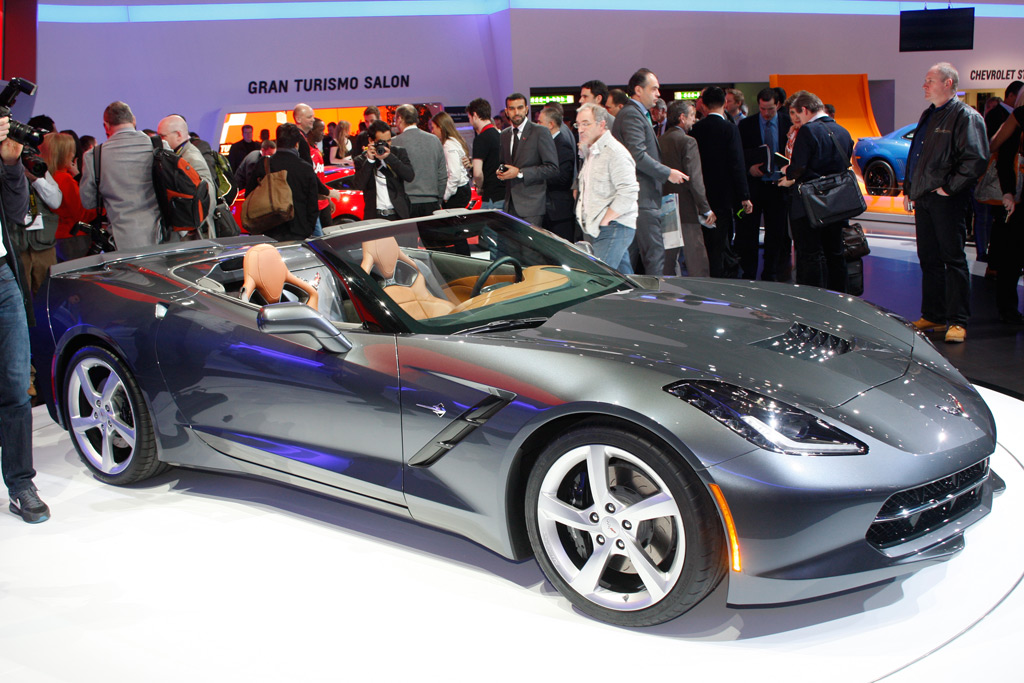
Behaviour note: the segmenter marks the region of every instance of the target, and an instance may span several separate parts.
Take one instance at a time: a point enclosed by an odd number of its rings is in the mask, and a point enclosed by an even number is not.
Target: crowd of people
[[[559,103],[548,103],[531,121],[528,97],[518,92],[507,96],[499,113],[482,97],[469,102],[465,112],[476,136],[468,146],[448,113],[437,113],[424,125],[423,113],[410,104],[397,107],[393,124],[382,120],[378,107],[367,107],[356,136],[347,121],[325,124],[306,103],[295,106],[291,122],[259,134],[246,125],[227,155],[232,184],[251,193],[266,174],[286,169],[295,216],[266,233],[279,241],[318,236],[331,219],[330,199],[339,195],[324,183],[324,164],[352,164],[354,185],[364,193],[365,218],[405,219],[468,205],[473,184],[485,209],[499,209],[569,240],[589,242],[596,257],[627,274],[735,277],[812,285],[846,293],[848,283],[842,231],[845,221],[813,227],[795,186],[850,167],[854,141],[818,96],[803,90],[788,96],[781,88],[762,88],[750,113],[741,91],[707,86],[696,101],[663,102],[656,74],[639,68],[622,91],[595,79],[582,84],[573,135]],[[154,137],[190,164],[210,187],[211,204],[202,225],[173,239],[215,236],[211,213],[220,180],[207,143],[190,131],[183,116],[167,115],[154,130],[140,130],[128,104],[114,101],[103,112],[104,144],[71,131],[46,132],[37,157],[24,155],[21,145],[7,138],[9,119],[0,117],[0,175],[3,239],[0,249],[0,420],[3,474],[12,510],[28,522],[42,522],[50,515],[33,484],[28,329],[30,295],[41,286],[51,265],[86,255],[92,243],[89,235],[74,234],[75,225],[104,215],[118,249],[146,246],[168,239],[153,183]],[[1002,201],[989,212],[977,206],[978,253],[998,272],[1000,318],[1009,325],[1023,323],[1015,287],[1024,267],[1024,211],[1015,211],[1020,201],[1018,162],[1024,125],[1024,107],[1013,108],[1024,83],[1013,83],[984,117],[957,99],[958,74],[949,63],[935,64],[923,82],[927,107],[914,134],[903,187],[907,211],[914,211],[923,291],[918,330],[944,332],[946,342],[964,342],[969,311],[969,277],[965,249],[972,192],[989,162],[989,138],[996,151]],[[45,131],[58,130],[51,118],[40,116],[28,123]],[[759,233],[764,226],[764,257],[759,259]]]

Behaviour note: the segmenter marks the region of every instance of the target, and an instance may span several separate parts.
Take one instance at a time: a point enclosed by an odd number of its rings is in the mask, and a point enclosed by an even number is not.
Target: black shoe
[[[1024,325],[1024,315],[1018,312],[1014,311],[1015,312],[1000,315],[1000,320],[1003,324],[1012,325]]]
[[[39,497],[37,493],[34,489],[27,489],[10,497],[10,503],[9,507],[10,511],[19,516],[27,523],[39,523],[48,520],[50,516],[50,512],[48,507]]]

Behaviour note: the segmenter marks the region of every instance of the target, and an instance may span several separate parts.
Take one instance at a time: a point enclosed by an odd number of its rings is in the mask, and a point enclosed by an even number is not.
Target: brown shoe
[[[948,328],[945,337],[945,343],[960,343],[965,342],[966,332],[965,328],[959,325],[953,325]]]
[[[932,322],[922,317],[918,320],[912,323],[915,328],[921,331],[935,331],[940,332],[944,331],[948,328],[945,324]]]

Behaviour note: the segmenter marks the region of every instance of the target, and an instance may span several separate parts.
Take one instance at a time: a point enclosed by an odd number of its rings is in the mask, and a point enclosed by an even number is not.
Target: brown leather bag
[[[265,176],[260,179],[258,187],[246,196],[242,211],[242,225],[250,234],[261,234],[294,218],[294,207],[291,187],[287,184],[287,170],[270,172],[269,157],[264,157]]]

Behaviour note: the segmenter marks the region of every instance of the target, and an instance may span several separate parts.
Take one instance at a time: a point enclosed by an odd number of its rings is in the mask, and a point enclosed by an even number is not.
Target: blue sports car
[[[896,196],[900,194],[908,155],[916,124],[910,124],[881,137],[867,137],[859,139],[854,148],[854,159],[861,172],[868,195],[878,196]]]

